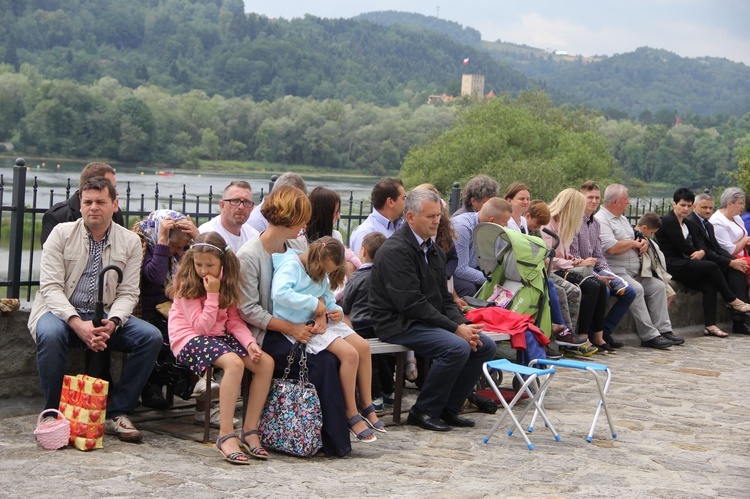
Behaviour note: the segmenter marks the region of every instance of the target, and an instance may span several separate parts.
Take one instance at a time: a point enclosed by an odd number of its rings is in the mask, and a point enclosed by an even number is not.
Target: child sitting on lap
[[[290,248],[284,253],[272,254],[274,269],[272,288],[273,316],[295,323],[303,323],[314,320],[313,335],[306,345],[307,352],[314,354],[325,349],[336,355],[341,364],[339,372],[350,432],[361,442],[370,443],[376,440],[375,431],[385,433],[384,425],[377,417],[372,406],[371,387],[371,365],[369,343],[358,335],[342,321],[343,315],[342,310],[335,302],[332,290],[338,288],[342,284],[346,271],[343,245],[334,238],[327,236],[310,243],[306,252],[299,254]],[[359,414],[355,397],[355,389],[358,385],[364,418]],[[291,342],[295,341],[292,336],[286,335]]]

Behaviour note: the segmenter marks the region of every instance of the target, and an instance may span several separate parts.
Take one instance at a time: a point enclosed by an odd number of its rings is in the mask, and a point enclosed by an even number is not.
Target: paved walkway
[[[436,434],[410,426],[388,427],[388,433],[372,445],[356,443],[350,458],[297,459],[276,454],[267,462],[254,462],[249,466],[234,466],[221,460],[213,447],[145,431],[145,444],[127,444],[106,436],[104,449],[86,453],[71,449],[44,452],[32,436],[40,400],[0,400],[0,494],[4,497],[336,497],[467,497],[748,497],[750,493],[750,403],[747,376],[750,371],[750,337],[705,338],[683,331],[683,336],[692,336],[683,347],[660,351],[629,346],[612,355],[595,359],[609,364],[615,374],[609,398],[619,437],[613,442],[602,416],[591,445],[584,440],[595,405],[593,384],[579,373],[561,372],[554,381],[545,405],[563,440],[555,442],[541,426],[532,437],[536,449],[528,451],[520,436],[499,432],[485,445],[481,440],[497,416],[474,413],[478,428]]]

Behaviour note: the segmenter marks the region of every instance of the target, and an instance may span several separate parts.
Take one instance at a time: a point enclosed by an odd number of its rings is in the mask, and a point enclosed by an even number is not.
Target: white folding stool
[[[513,363],[506,359],[484,362],[483,369],[485,377],[505,409],[504,413],[493,426],[482,442],[487,443],[492,435],[502,423],[506,416],[509,416],[525,440],[529,450],[533,450],[533,446],[520,423],[531,408],[535,406],[535,415],[540,415],[556,440],[561,440],[547,416],[541,403],[541,397],[546,391],[548,385],[555,372],[555,368],[551,367],[544,369],[540,369]],[[514,373],[521,386],[510,403],[506,402],[491,375],[492,370]],[[529,397],[529,403],[520,413],[518,418],[514,415],[512,409],[525,392]],[[541,384],[536,391],[530,389],[538,378]],[[510,437],[514,431],[512,427],[507,433]]]
[[[605,365],[601,364],[564,359],[559,360],[535,359],[530,362],[531,367],[536,365],[545,366],[552,368],[557,367],[563,367],[585,371],[590,373],[595,380],[599,393],[599,400],[589,433],[586,438],[587,442],[591,442],[595,427],[603,406],[613,439],[617,437],[615,429],[607,407],[606,399],[606,395],[611,379],[611,370]],[[529,433],[533,431],[533,427],[537,417],[536,411],[528,429]],[[545,394],[544,389],[540,397],[540,404],[542,406]],[[541,413],[544,418],[546,423],[546,417]],[[597,373],[603,373],[602,377]]]

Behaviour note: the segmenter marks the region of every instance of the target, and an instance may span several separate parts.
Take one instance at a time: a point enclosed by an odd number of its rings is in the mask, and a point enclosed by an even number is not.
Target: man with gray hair
[[[464,189],[462,197],[462,206],[453,213],[452,217],[469,212],[478,212],[488,199],[498,196],[499,192],[499,184],[486,174],[481,174],[474,177],[468,181]]]
[[[236,253],[244,243],[259,235],[258,231],[246,223],[253,211],[254,203],[252,199],[252,193],[250,184],[242,179],[231,182],[224,190],[219,205],[221,210],[220,215],[213,218],[199,227],[199,232],[203,233],[212,231],[220,234],[231,249]]]
[[[431,431],[449,431],[451,426],[470,427],[476,424],[458,414],[481,374],[482,365],[495,357],[496,344],[481,333],[482,326],[473,324],[464,317],[448,291],[445,279],[446,254],[430,239],[437,234],[442,208],[439,196],[430,190],[418,189],[410,192],[405,201],[405,224],[390,237],[379,249],[373,262],[370,287],[370,310],[375,332],[380,340],[406,346],[420,355],[431,358],[433,362],[416,402],[409,413],[408,422]]]
[[[716,236],[714,221],[724,219],[734,225],[735,221],[730,221],[720,213],[714,213],[714,199],[707,191],[696,196],[692,212],[685,218],[692,221],[699,229],[699,241],[696,241],[697,245],[706,251],[705,259],[716,263],[724,275],[730,289],[736,296],[745,301],[748,296],[745,274],[748,264],[745,259],[737,258],[723,248]],[[747,315],[733,311],[732,315],[733,321],[733,332],[748,333],[746,323]],[[739,189],[735,190],[740,192],[736,194],[730,192],[726,197],[722,196],[724,207],[730,199],[744,201],[744,193]]]
[[[637,238],[633,228],[624,214],[629,202],[627,187],[621,184],[611,184],[605,190],[603,206],[594,217],[599,222],[602,247],[608,264],[612,272],[624,279],[636,292],[636,297],[628,309],[635,323],[638,334],[641,340],[641,346],[662,349],[684,343],[684,339],[677,337],[673,334],[667,307],[667,298],[665,285],[662,280],[654,277],[642,277],[641,272],[641,255],[648,250],[648,243],[643,237]]]
[[[300,175],[291,172],[287,172],[278,177],[278,178],[275,182],[273,188],[284,185],[290,185],[298,188],[304,192],[307,196],[307,188],[306,184]],[[261,209],[263,205],[262,201],[251,213],[246,223],[253,228],[259,233],[263,232],[268,226],[268,222],[262,214]]]

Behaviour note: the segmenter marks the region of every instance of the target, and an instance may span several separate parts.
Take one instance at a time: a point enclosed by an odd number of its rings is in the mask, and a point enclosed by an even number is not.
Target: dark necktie
[[[707,239],[710,241],[710,234],[708,228],[709,221],[706,219],[702,219],[702,223],[703,225],[704,231],[706,234]]]

